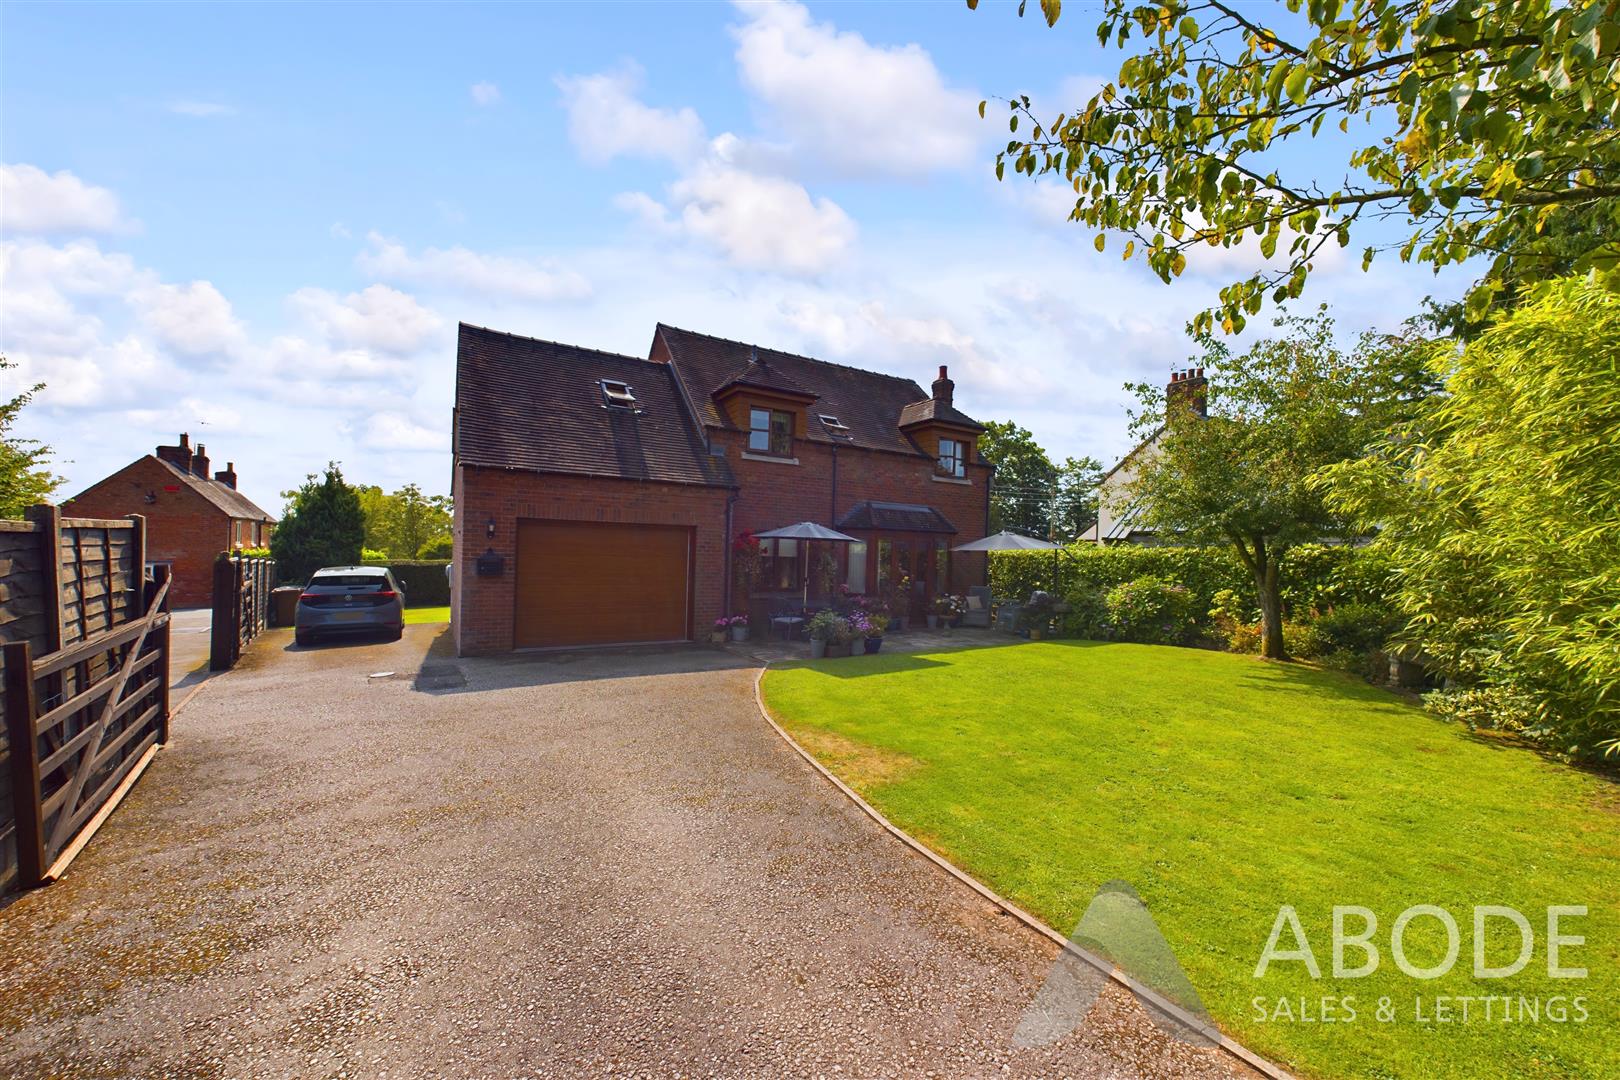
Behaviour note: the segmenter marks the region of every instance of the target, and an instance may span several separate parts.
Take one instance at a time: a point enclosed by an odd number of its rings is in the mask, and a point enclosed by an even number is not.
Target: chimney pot
[[[1191,368],[1173,373],[1167,391],[1167,405],[1173,409],[1181,405],[1189,408],[1201,417],[1207,417],[1207,383],[1203,376],[1203,368]]]
[[[190,447],[189,438],[189,433],[181,433],[179,437],[179,446],[189,451]]]
[[[953,403],[954,383],[948,376],[947,365],[940,365],[939,376],[931,385],[932,399],[936,402],[948,406]]]

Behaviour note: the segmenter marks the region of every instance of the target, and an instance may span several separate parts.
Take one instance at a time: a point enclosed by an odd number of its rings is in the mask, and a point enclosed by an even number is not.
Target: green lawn
[[[787,729],[896,823],[1067,935],[1101,884],[1122,878],[1139,892],[1209,1011],[1230,1035],[1299,1073],[1354,1077],[1620,1076],[1620,785],[1436,721],[1390,694],[1334,674],[1217,652],[1119,644],[1049,642],[1004,647],[828,660],[772,670],[764,681],[764,699]],[[1458,921],[1462,953],[1449,974],[1424,982],[1400,973],[1390,956],[1390,926],[1402,911],[1418,903],[1444,906]],[[1474,904],[1516,906],[1535,928],[1534,957],[1517,977],[1474,980],[1472,923]],[[1364,979],[1333,978],[1332,907],[1370,907],[1378,917],[1379,969]],[[1312,981],[1301,962],[1275,961],[1261,980],[1254,973],[1281,904],[1296,908],[1323,975]],[[1583,904],[1589,916],[1566,920],[1561,932],[1585,935],[1584,947],[1566,947],[1560,963],[1589,969],[1586,979],[1548,978],[1546,906]],[[1513,997],[1514,1020],[1481,1022],[1474,1002],[1468,1023],[1434,1021],[1436,995]],[[1412,966],[1433,967],[1445,952],[1439,920],[1420,916],[1405,933],[1406,957]],[[1582,996],[1590,1017],[1583,1023],[1519,1019],[1519,996],[1527,999]],[[1486,963],[1508,965],[1519,950],[1511,923],[1491,922]],[[1352,1023],[1304,1022],[1296,1018],[1346,994],[1355,997]],[[1387,995],[1400,1010],[1390,1023],[1375,1019],[1376,1002]],[[1278,1017],[1278,999],[1291,999],[1294,1023]]]
[[[404,612],[404,621],[405,625],[447,623],[450,617],[450,609],[448,605],[442,606],[411,608],[407,607]]]

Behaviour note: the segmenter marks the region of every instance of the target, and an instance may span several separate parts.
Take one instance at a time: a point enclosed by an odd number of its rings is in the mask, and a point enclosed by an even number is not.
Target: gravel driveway
[[[1010,1035],[1053,960],[1053,948],[882,832],[785,747],[754,712],[751,668],[726,654],[695,650],[559,659],[453,660],[438,627],[409,627],[402,643],[294,649],[286,630],[266,634],[234,673],[212,680],[176,720],[172,743],[63,881],[0,909],[0,1076],[503,1077],[573,1075],[728,1076],[1229,1075],[1226,1059],[1167,1040],[1124,992],[1110,988],[1081,1030],[1048,1048],[1011,1050]]]

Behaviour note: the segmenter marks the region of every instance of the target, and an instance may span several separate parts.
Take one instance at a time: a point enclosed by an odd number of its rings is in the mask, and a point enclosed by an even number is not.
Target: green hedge
[[[387,566],[393,573],[397,581],[404,587],[407,607],[421,607],[442,606],[450,604],[450,589],[445,569],[450,560],[396,560],[392,561],[369,562],[365,565]]]
[[[1145,576],[1157,577],[1182,586],[1192,594],[1195,617],[1204,624],[1216,593],[1228,588],[1236,592],[1252,607],[1256,605],[1251,577],[1233,549],[1156,546],[1078,544],[1057,555],[1057,592],[1067,597],[1082,588],[1104,591]],[[1367,549],[1342,546],[1306,545],[1290,550],[1283,563],[1283,600],[1288,613],[1300,615],[1346,603],[1386,604],[1388,568],[1383,557]],[[1052,589],[1054,555],[1050,552],[994,552],[990,554],[990,583],[995,596],[1024,599],[1035,589]]]

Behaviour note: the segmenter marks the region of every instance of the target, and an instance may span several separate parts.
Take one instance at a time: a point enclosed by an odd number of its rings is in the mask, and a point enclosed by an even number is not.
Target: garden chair
[[[966,601],[966,609],[961,620],[961,626],[968,627],[989,628],[991,624],[992,600],[991,588],[984,586],[967,588]]]
[[[788,607],[777,610],[770,615],[770,626],[772,635],[784,640],[795,640],[806,621],[803,610]]]

